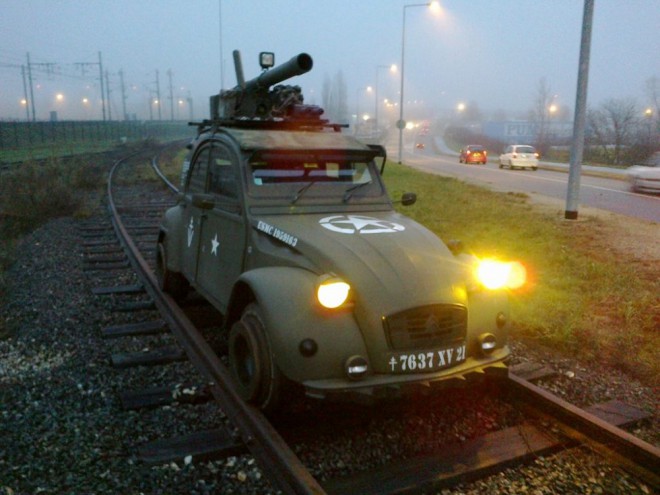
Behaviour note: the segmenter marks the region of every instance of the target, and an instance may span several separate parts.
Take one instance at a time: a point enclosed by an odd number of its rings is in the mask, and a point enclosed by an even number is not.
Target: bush
[[[90,161],[83,157],[64,161],[56,158],[40,162],[32,161],[26,162],[4,174],[0,183],[0,235],[4,240],[15,238],[26,233],[53,218],[72,215],[82,206],[85,191],[94,190],[103,184],[102,168],[86,164]]]

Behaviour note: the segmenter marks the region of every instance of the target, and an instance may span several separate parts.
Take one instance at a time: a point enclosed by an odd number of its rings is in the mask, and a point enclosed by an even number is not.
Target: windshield
[[[301,198],[336,198],[343,201],[347,191],[353,192],[348,197],[370,197],[381,196],[384,192],[378,173],[372,160],[363,154],[353,156],[319,153],[297,152],[278,152],[268,151],[255,153],[249,162],[248,173],[248,189],[252,197],[288,198],[297,201]]]
[[[533,147],[529,146],[518,146],[515,150],[519,153],[526,153],[531,154],[535,153],[535,149]]]

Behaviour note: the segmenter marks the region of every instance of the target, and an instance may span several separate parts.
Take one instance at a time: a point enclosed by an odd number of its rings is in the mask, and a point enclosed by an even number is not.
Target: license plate
[[[413,351],[405,353],[393,353],[388,355],[388,367],[390,372],[394,374],[411,373],[422,373],[435,371],[453,366],[465,361],[466,357],[466,347],[465,342],[461,342],[449,347],[435,350],[417,351]]]

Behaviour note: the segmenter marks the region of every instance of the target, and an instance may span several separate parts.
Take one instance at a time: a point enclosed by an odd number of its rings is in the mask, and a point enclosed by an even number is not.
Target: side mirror
[[[416,193],[408,192],[407,193],[403,193],[401,200],[401,204],[405,206],[409,206],[414,204],[415,202],[416,204],[417,198]]]
[[[192,201],[193,206],[197,207],[204,210],[209,210],[214,208],[215,202],[213,196],[209,194],[197,193],[192,194]]]

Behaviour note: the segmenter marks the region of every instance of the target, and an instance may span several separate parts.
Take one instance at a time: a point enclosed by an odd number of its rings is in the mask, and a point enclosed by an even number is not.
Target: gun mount
[[[340,124],[328,124],[328,121],[320,118],[324,111],[320,106],[303,104],[302,89],[298,86],[277,84],[287,79],[309,72],[313,65],[312,57],[304,52],[295,56],[285,63],[270,69],[268,64],[262,61],[263,72],[259,76],[248,81],[244,80],[241,58],[239,50],[234,50],[233,54],[237,80],[237,85],[232,89],[223,91],[210,97],[210,106],[211,122],[219,122],[223,125],[239,125],[244,126],[268,123],[272,124],[281,123],[302,126],[330,126],[338,130]],[[272,60],[273,55],[269,53],[261,53],[262,58],[266,56]]]

